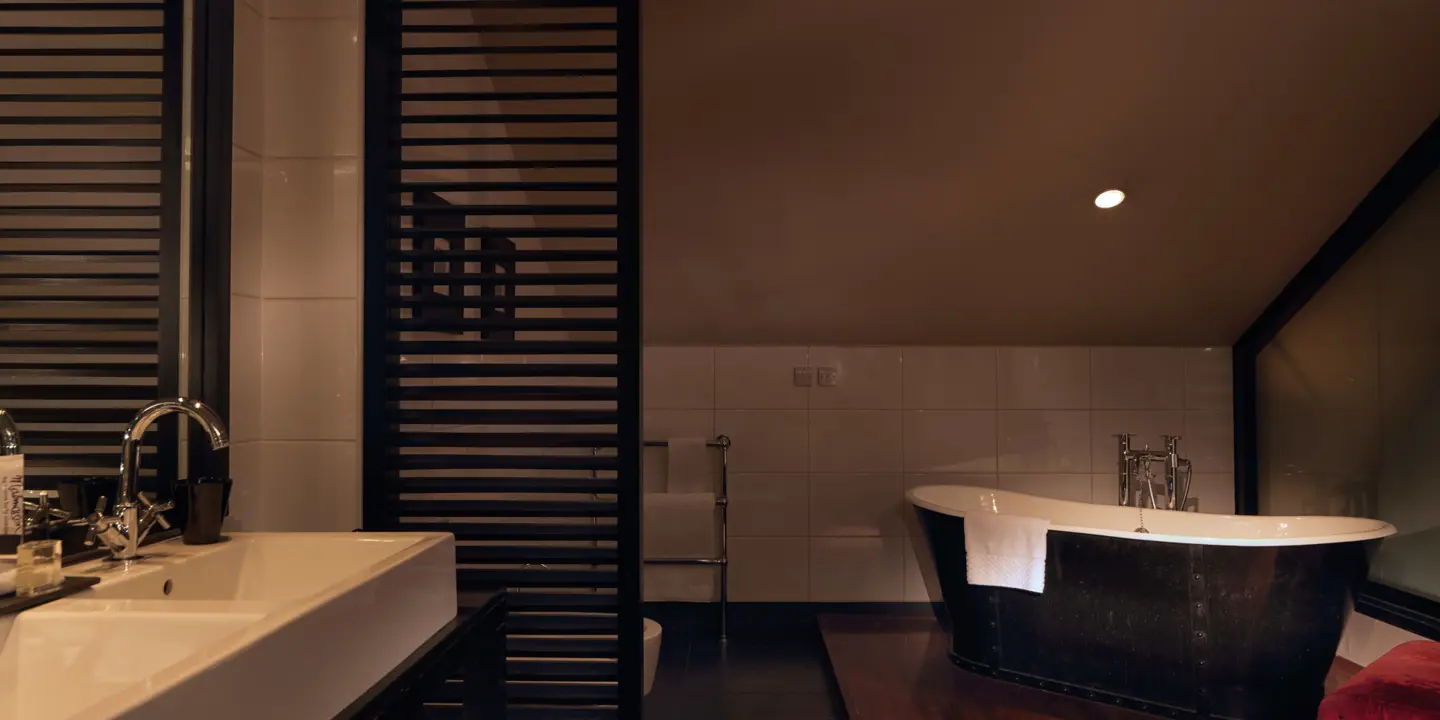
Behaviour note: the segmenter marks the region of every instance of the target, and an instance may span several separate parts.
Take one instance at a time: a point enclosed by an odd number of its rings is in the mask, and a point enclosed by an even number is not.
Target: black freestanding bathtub
[[[1134,508],[1076,503],[976,487],[928,486],[910,491],[930,548],[949,621],[952,661],[966,670],[1170,717],[1260,720],[1313,719],[1323,694],[1323,681],[1334,658],[1356,586],[1365,578],[1370,551],[1395,528],[1377,520],[1345,518],[1230,516],[1145,510],[1146,533],[1139,533],[1140,513]],[[1049,518],[1044,593],[971,585],[966,582],[964,515],[971,511]]]

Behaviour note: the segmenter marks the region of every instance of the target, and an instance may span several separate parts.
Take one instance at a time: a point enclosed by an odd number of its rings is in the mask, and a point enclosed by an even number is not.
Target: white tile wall
[[[261,331],[263,351],[261,405],[262,438],[268,440],[356,440],[358,426],[358,357],[359,333],[354,300],[299,300],[265,299]]]
[[[359,33],[360,0],[248,0],[237,4],[234,181],[232,244],[232,367],[231,390],[231,473],[237,482],[233,527],[250,530],[349,530],[359,524],[358,442],[360,197],[359,174],[360,81],[362,62]]]
[[[924,484],[964,484],[1007,489],[1078,501],[1113,502],[1118,482],[1114,472],[1115,432],[1135,432],[1140,442],[1158,446],[1161,434],[1181,434],[1183,452],[1197,464],[1193,491],[1205,512],[1230,512],[1234,506],[1229,425],[1229,351],[1224,349],[1166,348],[651,347],[645,353],[645,430],[647,439],[724,434],[731,436],[731,598],[738,601],[927,601],[936,590],[927,551],[904,491]],[[793,368],[828,366],[840,370],[840,384],[832,388],[794,386]],[[664,488],[665,450],[646,452],[646,488],[652,491]],[[1138,387],[1126,387],[1125,378],[1133,376]]]
[[[265,21],[261,11],[252,4],[242,3],[235,7],[235,28],[232,137],[233,144],[247,151],[254,156],[263,156],[265,89]]]
[[[263,295],[268,298],[358,298],[360,217],[359,161],[354,158],[277,158],[266,161],[264,173],[263,256]]]
[[[715,368],[715,407],[722,409],[806,409],[809,405],[809,389],[793,385],[793,368],[809,366],[808,347],[717,347],[714,352]],[[669,402],[661,397],[651,402]]]
[[[265,75],[264,131],[266,155],[275,157],[312,158],[354,157],[360,154],[361,80],[362,73],[358,17],[321,19],[275,17],[276,8],[287,4],[291,0],[278,0],[270,4],[271,17],[266,24],[264,61]],[[358,6],[356,0],[346,0],[347,4]]]

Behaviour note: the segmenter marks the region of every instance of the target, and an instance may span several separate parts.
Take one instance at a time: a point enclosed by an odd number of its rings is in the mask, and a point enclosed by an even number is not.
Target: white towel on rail
[[[644,550],[646,558],[715,558],[719,552],[715,495],[708,493],[647,493],[643,495],[644,509]],[[652,564],[646,566],[644,572],[644,598],[649,601],[709,602],[715,600],[718,566]]]
[[[968,584],[1014,588],[1037,593],[1043,593],[1046,561],[1046,540],[1050,523],[1047,519],[977,511],[966,513],[964,523],[967,580]]]
[[[680,493],[715,493],[714,475],[715,469],[713,454],[705,438],[682,437],[668,439],[667,459],[666,492],[671,494]]]

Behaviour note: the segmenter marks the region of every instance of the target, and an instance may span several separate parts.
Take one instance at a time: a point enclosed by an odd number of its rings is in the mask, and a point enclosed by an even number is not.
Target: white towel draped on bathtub
[[[976,511],[965,513],[964,524],[967,580],[969,584],[1012,588],[1041,593],[1044,588],[1046,556],[1046,539],[1050,523],[1048,519]]]

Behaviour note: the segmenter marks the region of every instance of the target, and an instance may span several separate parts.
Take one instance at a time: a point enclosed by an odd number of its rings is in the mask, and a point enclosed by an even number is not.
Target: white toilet
[[[644,694],[648,695],[652,688],[656,672],[661,644],[662,628],[660,624],[650,619],[644,618],[644,683],[643,688]]]

